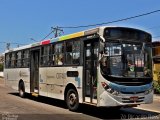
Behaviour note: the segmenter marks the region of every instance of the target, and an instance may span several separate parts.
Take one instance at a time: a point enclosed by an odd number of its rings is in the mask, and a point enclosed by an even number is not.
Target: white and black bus
[[[151,35],[144,31],[138,29],[123,27],[109,27],[103,26],[59,37],[16,48],[9,50],[5,52],[5,66],[4,73],[6,84],[19,91],[19,96],[24,97],[25,93],[30,93],[35,96],[44,96],[58,99],[65,100],[69,109],[73,111],[77,110],[79,103],[94,105],[98,107],[120,107],[135,106],[141,104],[145,104],[152,103],[153,99],[152,80],[152,74]]]

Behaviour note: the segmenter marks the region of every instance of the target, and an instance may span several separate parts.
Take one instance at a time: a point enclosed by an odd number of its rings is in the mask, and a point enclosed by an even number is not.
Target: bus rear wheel
[[[20,82],[19,87],[19,96],[23,98],[25,97],[25,90],[24,83],[22,82]]]
[[[69,110],[72,111],[76,111],[78,109],[79,105],[79,99],[77,91],[75,89],[71,89],[67,91],[66,99],[66,103]]]

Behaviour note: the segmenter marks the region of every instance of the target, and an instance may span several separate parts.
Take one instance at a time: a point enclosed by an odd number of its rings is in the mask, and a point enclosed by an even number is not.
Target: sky
[[[17,43],[21,45],[34,43],[36,41],[41,41],[47,34],[51,32],[51,27],[60,26],[58,27],[76,26],[94,24],[108,22],[129,17],[130,17],[157,10],[160,10],[160,1],[158,0],[99,0],[0,0],[0,53],[3,53],[6,48],[6,43],[11,43],[11,47],[17,47]],[[160,33],[160,11],[149,15],[129,20],[110,24],[107,24],[107,26],[121,26],[132,27],[144,30],[152,34],[153,40],[154,41],[160,40]],[[94,27],[89,28],[65,29],[63,29],[64,33],[62,34],[68,34],[92,28]],[[52,33],[48,38],[55,36]]]

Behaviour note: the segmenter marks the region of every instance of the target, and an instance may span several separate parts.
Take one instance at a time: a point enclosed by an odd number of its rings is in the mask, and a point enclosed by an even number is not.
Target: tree
[[[0,55],[0,63],[3,63],[4,61],[4,56],[2,55]]]
[[[3,66],[4,67],[2,62],[1,64],[0,62],[0,72],[4,71],[3,70]]]
[[[2,55],[0,55],[0,72],[3,71],[4,65],[4,56]]]

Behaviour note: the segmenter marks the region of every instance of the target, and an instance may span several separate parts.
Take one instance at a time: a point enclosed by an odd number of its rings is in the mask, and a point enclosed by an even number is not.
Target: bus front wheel
[[[21,82],[19,84],[19,96],[23,98],[25,97],[25,89],[24,84],[25,83]]]
[[[74,89],[69,89],[67,92],[66,98],[66,102],[67,106],[68,107],[70,111],[76,111],[78,109],[79,105],[79,99],[77,91]]]

